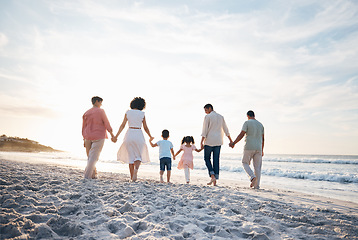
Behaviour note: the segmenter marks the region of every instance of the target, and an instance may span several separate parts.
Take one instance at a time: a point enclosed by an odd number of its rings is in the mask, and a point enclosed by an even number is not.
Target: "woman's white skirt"
[[[148,149],[146,144],[145,141],[143,133],[141,129],[135,129],[129,128],[127,131],[122,144],[118,151],[117,156],[117,160],[123,163],[133,164],[134,162],[139,160],[143,163],[149,163],[150,161]]]

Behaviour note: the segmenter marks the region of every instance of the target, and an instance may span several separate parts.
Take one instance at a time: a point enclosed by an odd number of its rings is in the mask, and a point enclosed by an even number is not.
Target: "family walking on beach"
[[[178,164],[178,169],[184,169],[186,183],[190,183],[190,169],[193,169],[193,151],[199,152],[204,150],[204,159],[210,178],[208,185],[216,185],[219,178],[219,172],[220,168],[219,164],[221,147],[223,144],[224,133],[230,142],[228,146],[233,147],[246,135],[242,164],[250,180],[250,187],[259,189],[264,145],[264,128],[262,124],[255,119],[255,114],[251,110],[247,112],[247,120],[244,124],[240,133],[233,142],[223,116],[215,112],[212,104],[206,104],[204,108],[206,115],[204,119],[200,149],[196,148],[193,136],[184,136],[180,149],[174,154],[173,145],[169,140],[169,130],[162,130],[162,136],[163,140],[153,143],[153,138],[146,123],[145,114],[142,110],[145,109],[146,103],[144,99],[139,97],[134,98],[129,105],[131,109],[127,111],[116,135],[113,134],[113,130],[103,109],[101,109],[103,99],[97,96],[91,99],[93,107],[84,113],[83,118],[82,133],[88,159],[84,175],[85,179],[93,179],[97,178],[97,171],[95,165],[98,160],[106,138],[108,138],[107,131],[110,133],[112,142],[117,142],[118,137],[124,129],[128,121],[128,129],[124,137],[123,142],[118,151],[117,156],[118,161],[129,164],[130,177],[133,182],[137,180],[138,171],[141,164],[150,162],[149,154],[142,130],[142,126],[149,138],[149,142],[152,147],[159,147],[160,171],[160,181],[164,182],[163,176],[166,168],[167,172],[167,182],[170,182],[172,161],[182,152],[183,153]],[[249,167],[252,159],[254,171]]]

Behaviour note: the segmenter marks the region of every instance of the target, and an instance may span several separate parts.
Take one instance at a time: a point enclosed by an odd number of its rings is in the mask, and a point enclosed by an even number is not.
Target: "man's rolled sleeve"
[[[230,134],[228,128],[224,119],[223,117],[222,121],[223,119],[223,130],[225,134],[227,137],[231,135]]]
[[[106,115],[104,109],[102,112],[102,120],[107,131],[112,132],[113,130]]]
[[[201,136],[205,138],[207,138],[208,132],[208,116],[205,116],[203,126],[202,132]]]

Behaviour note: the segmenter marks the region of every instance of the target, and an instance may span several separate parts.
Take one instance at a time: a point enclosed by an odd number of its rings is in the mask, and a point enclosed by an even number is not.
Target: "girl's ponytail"
[[[191,136],[185,136],[184,138],[183,136],[182,143],[182,144],[186,143],[190,144],[190,143],[194,144],[195,142],[194,143],[194,138]]]

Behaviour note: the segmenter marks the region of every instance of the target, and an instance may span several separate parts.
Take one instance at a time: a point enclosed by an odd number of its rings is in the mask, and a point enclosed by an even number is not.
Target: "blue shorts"
[[[164,157],[160,159],[160,169],[161,171],[165,171],[165,165],[167,169],[167,171],[171,171],[171,167],[172,163],[171,158],[167,157]]]

